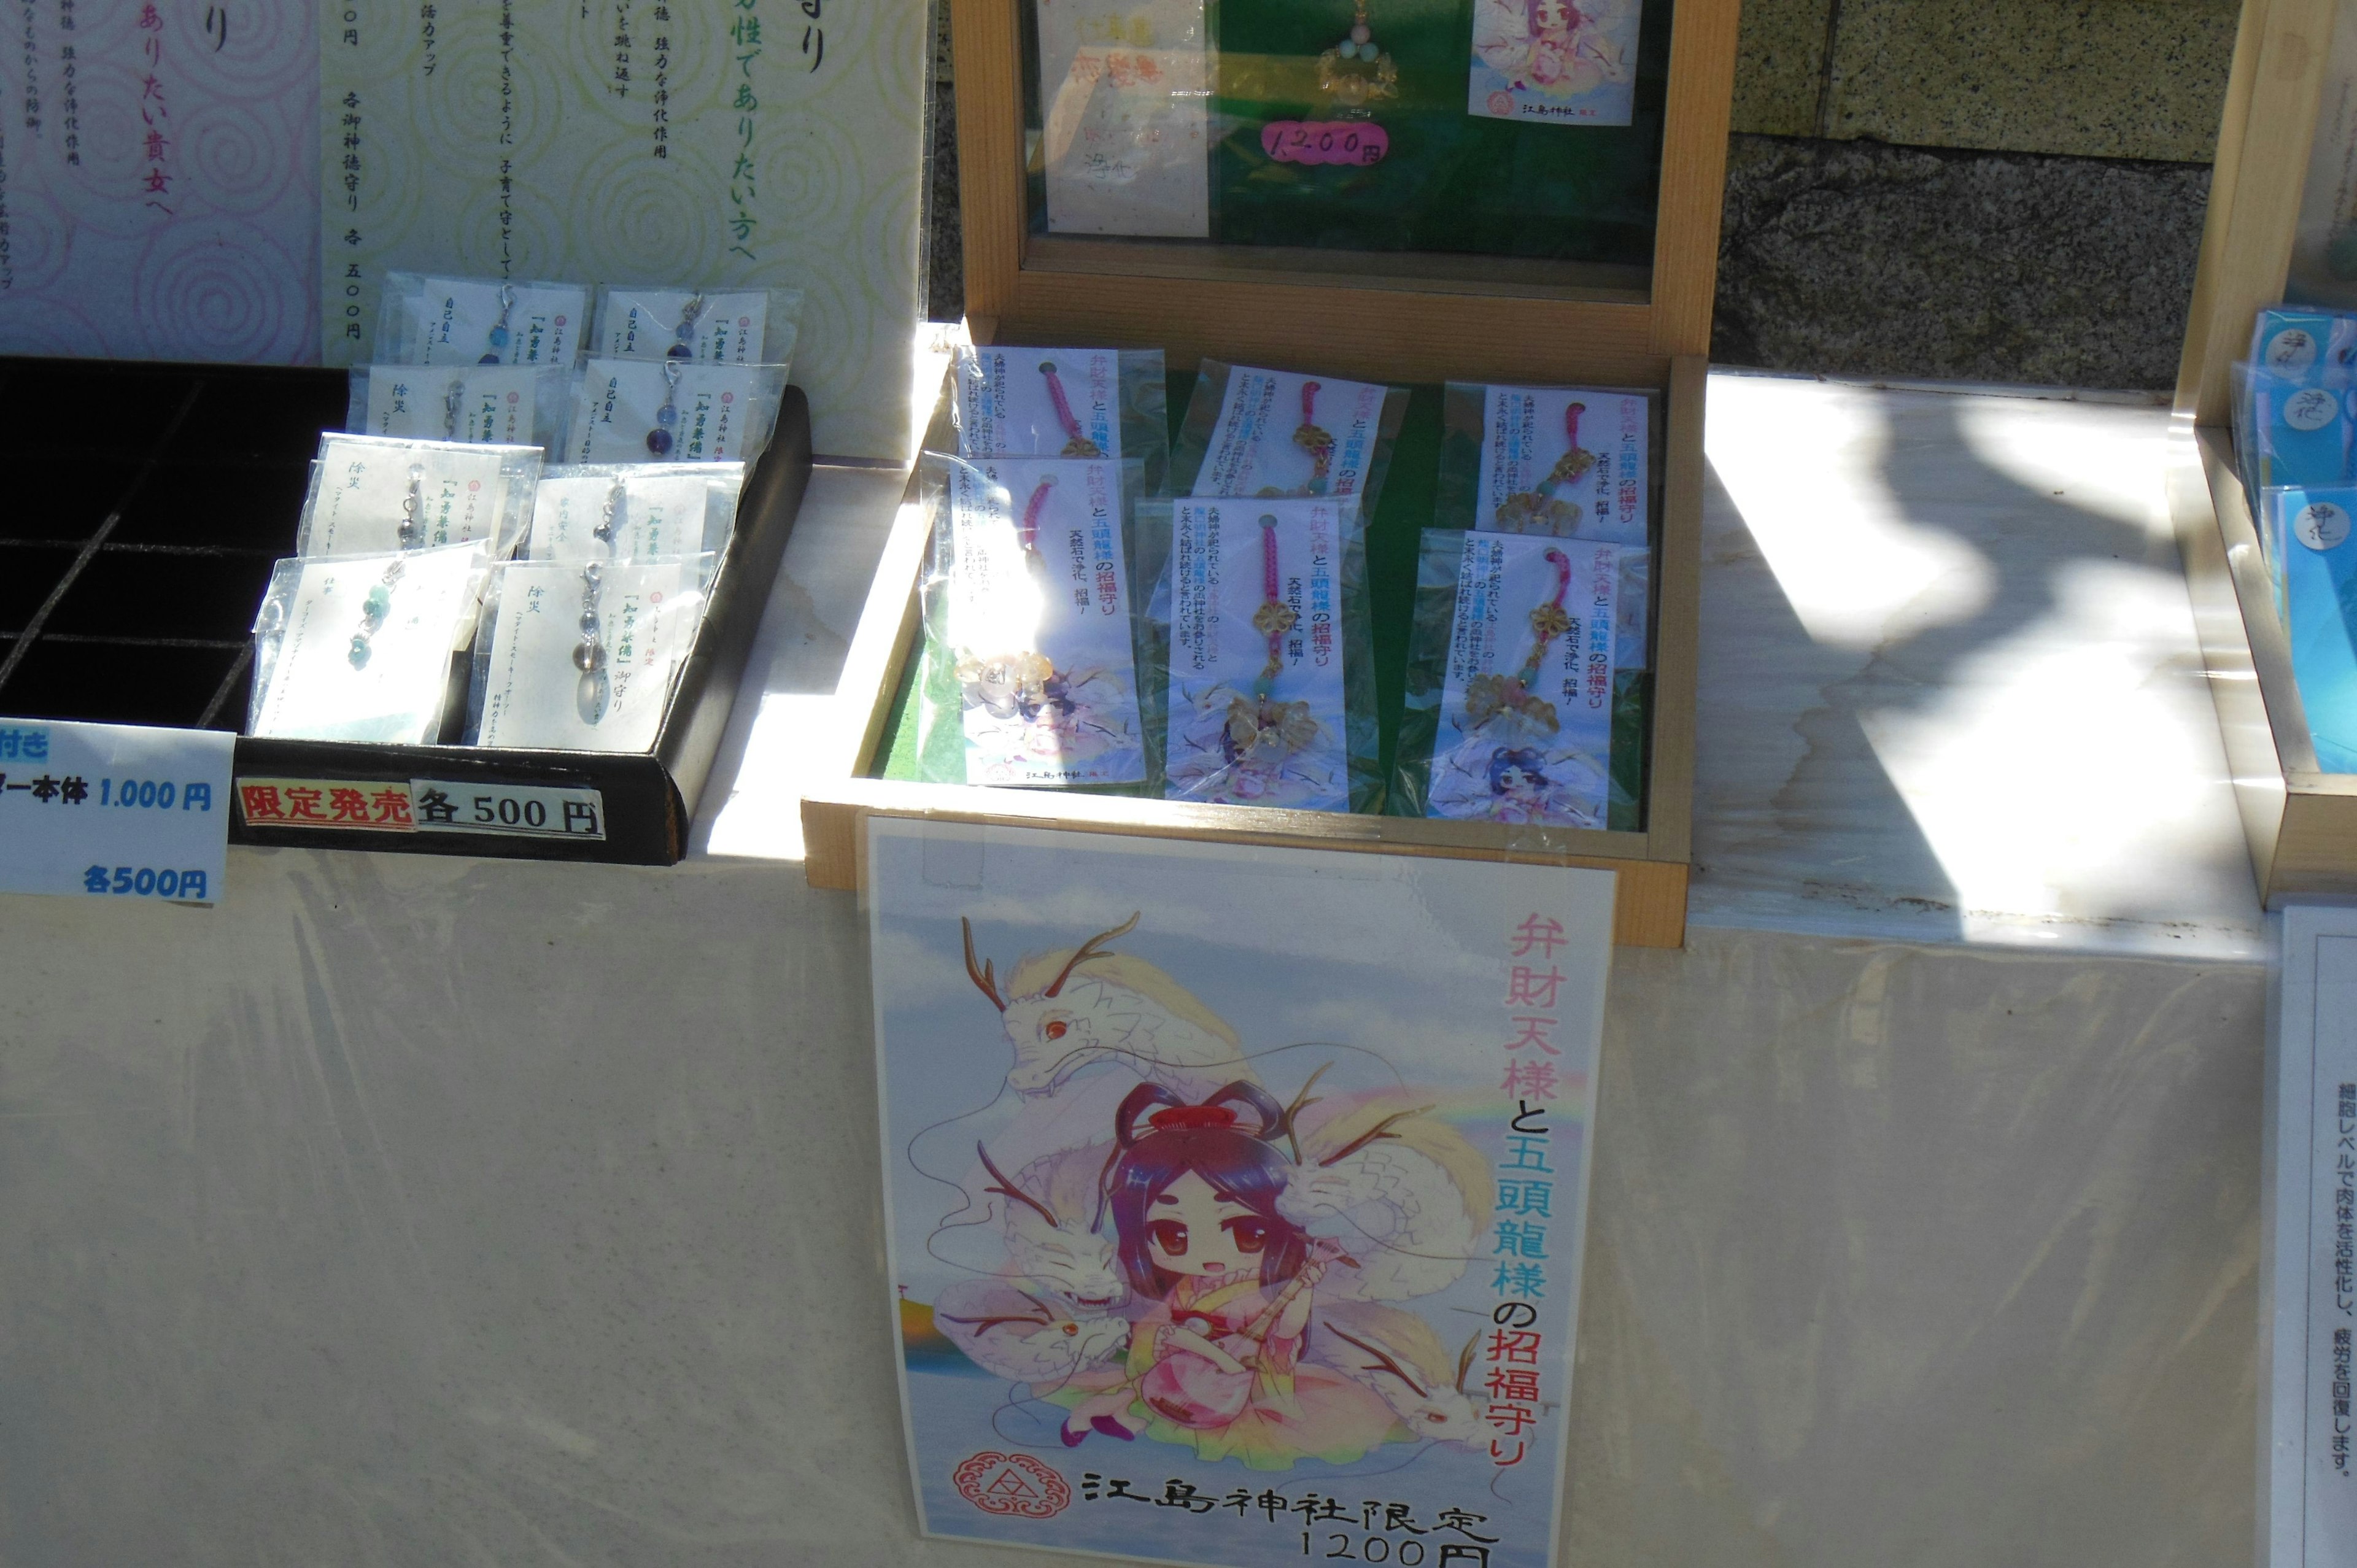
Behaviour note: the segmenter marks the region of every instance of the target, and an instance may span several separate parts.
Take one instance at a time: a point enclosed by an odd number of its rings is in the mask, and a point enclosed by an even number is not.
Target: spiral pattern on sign
[[[290,296],[283,280],[299,275],[299,263],[234,220],[217,219],[178,222],[156,235],[140,262],[133,288],[138,328],[146,342],[173,342],[188,358],[249,362],[294,362],[310,359],[312,321],[301,298]]]
[[[179,116],[181,171],[207,207],[220,212],[248,213],[266,209],[299,184],[309,185],[316,139],[285,124],[267,104],[259,109],[233,101],[217,99],[195,103]]]
[[[564,207],[574,215],[595,211],[601,232],[595,246],[603,281],[705,284],[746,275],[741,268],[723,270],[742,258],[726,258],[728,209],[725,198],[725,171],[675,143],[671,160],[629,160],[618,166],[584,167]],[[787,281],[775,273],[763,273],[764,280]]]

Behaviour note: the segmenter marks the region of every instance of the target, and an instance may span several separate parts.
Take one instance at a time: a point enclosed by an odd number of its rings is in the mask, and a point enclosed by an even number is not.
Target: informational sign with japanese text
[[[869,823],[873,976],[883,1097],[889,1246],[909,1448],[924,1529],[931,1535],[1189,1563],[1270,1565],[1332,1558],[1426,1568],[1546,1568],[1556,1539],[1614,879],[1612,874],[874,819]]]
[[[2262,1360],[2273,1362],[2262,1382],[2260,1423],[2266,1457],[2261,1491],[2261,1568],[2336,1568],[2357,1558],[2357,1413],[2352,1413],[2352,1385],[2357,1385],[2357,909],[2292,905],[2280,917],[2282,956],[2268,1052],[2267,1210],[2273,1221],[2261,1306]]]
[[[805,291],[795,381],[810,393],[819,451],[856,456],[906,456],[916,320],[928,26],[925,6],[845,0],[11,0],[0,58],[0,353],[244,362],[367,364],[386,271],[683,286],[790,285]]]
[[[320,103],[322,332],[328,363],[367,362],[386,271],[700,287],[789,285],[805,292],[794,380],[810,393],[819,451],[867,457],[906,455],[914,325],[920,316],[918,266],[927,32],[925,7],[860,0],[488,0],[457,6],[404,0],[339,0],[326,10]]]
[[[0,718],[0,892],[79,895],[207,904],[221,897],[231,805],[230,783],[234,736],[229,733]]]
[[[5,8],[5,42],[0,42],[0,353],[285,363],[317,361],[318,194],[317,160],[318,59],[316,0],[23,0]]]

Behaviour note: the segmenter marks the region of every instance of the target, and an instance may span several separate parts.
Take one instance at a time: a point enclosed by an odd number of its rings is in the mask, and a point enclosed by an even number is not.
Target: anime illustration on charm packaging
[[[955,920],[965,1026],[898,1036],[881,1002],[901,1338],[912,1443],[930,1529],[941,1533],[1199,1563],[1274,1563],[1301,1556],[1303,1534],[1345,1533],[1367,1561],[1544,1564],[1551,1538],[1555,1476],[1523,1468],[1538,1450],[1560,1464],[1554,1431],[1567,1380],[1567,1295],[1544,1294],[1543,1257],[1576,1268],[1574,1224],[1542,1234],[1577,1198],[1577,1153],[1533,1141],[1582,1126],[1564,1067],[1503,1047],[1556,1021],[1534,1005],[1466,1023],[1465,1036],[1314,1041],[1275,1034],[1232,983],[1218,1004],[1192,985],[1214,946],[1145,909],[1000,967],[987,953],[1001,922]],[[1154,957],[1177,950],[1195,960],[1185,976]]]

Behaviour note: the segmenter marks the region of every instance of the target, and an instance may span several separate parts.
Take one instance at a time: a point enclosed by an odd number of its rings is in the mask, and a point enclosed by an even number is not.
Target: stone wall
[[[2165,388],[2174,381],[2238,9],[2237,0],[1745,0],[1713,354],[1724,362],[1785,369],[2114,388]]]

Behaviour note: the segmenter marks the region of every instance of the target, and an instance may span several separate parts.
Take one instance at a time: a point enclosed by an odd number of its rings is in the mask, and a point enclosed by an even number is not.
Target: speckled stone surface
[[[2206,201],[2209,169],[2197,166],[1947,151],[1737,135],[1731,142],[1713,349],[1718,362],[1795,371],[2094,388],[2161,389],[2174,382]]]
[[[2240,7],[2233,0],[1841,0],[1829,81],[1828,113],[1819,134],[1900,144],[2204,162],[2212,156]]]
[[[1734,131],[1784,135],[1817,134],[1833,0],[1746,0],[1741,16],[1731,124]]]

